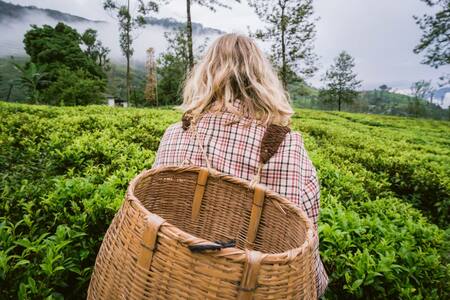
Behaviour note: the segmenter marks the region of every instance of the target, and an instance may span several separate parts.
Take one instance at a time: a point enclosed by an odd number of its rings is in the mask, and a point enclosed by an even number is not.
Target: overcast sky
[[[409,89],[412,82],[423,79],[437,81],[438,77],[444,73],[450,71],[450,67],[436,69],[420,64],[421,56],[413,54],[412,50],[419,40],[421,33],[412,16],[422,14],[431,10],[424,3],[418,0],[315,0],[315,15],[320,18],[317,24],[317,38],[315,44],[316,53],[319,54],[321,67],[316,77],[309,81],[317,87],[321,84],[319,80],[336,55],[342,50],[347,51],[356,58],[356,70],[363,81],[363,88],[374,88],[384,83],[399,89]],[[247,4],[246,0],[241,0],[241,4],[234,3],[232,10],[220,9],[214,14],[205,8],[194,5],[192,11],[193,20],[209,27],[218,28],[228,32],[234,32],[247,33],[247,26],[254,29],[262,25],[253,11]],[[13,3],[24,5],[33,5],[43,8],[50,8],[91,19],[111,21],[109,15],[103,11],[102,0],[6,0]],[[185,20],[185,0],[172,0],[170,4],[162,7],[159,17],[171,17],[181,20]]]

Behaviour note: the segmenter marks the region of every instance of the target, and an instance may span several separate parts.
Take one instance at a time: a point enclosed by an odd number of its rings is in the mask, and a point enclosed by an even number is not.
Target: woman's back
[[[226,34],[216,40],[209,48],[205,55],[191,71],[185,83],[181,108],[193,123],[197,133],[197,138],[193,130],[189,130],[180,122],[169,127],[162,138],[154,166],[190,164],[207,168],[207,162],[200,147],[202,144],[212,168],[223,173],[251,181],[256,173],[260,175],[259,181],[255,180],[289,199],[305,211],[315,226],[315,249],[317,289],[320,296],[325,290],[328,279],[321,262],[318,249],[317,226],[319,211],[320,190],[315,168],[308,156],[299,133],[290,132],[285,136],[278,150],[263,166],[261,171],[260,156],[261,142],[268,126],[272,124],[284,129],[289,125],[291,116],[294,112],[290,104],[289,96],[279,80],[271,64],[254,42],[247,37],[236,34]]]
[[[197,131],[201,142],[210,159],[212,168],[221,172],[227,174],[251,181],[257,172],[259,161],[259,154],[261,142],[266,128],[254,120],[245,116],[238,122],[236,115],[227,111],[222,113],[206,113],[197,124]],[[261,174],[260,183],[265,185],[270,189],[288,198],[295,204],[304,209],[310,219],[317,225],[320,191],[315,169],[311,162],[305,149],[301,135],[296,132],[289,132],[275,154],[264,166]],[[180,122],[168,127],[161,141],[157,157],[153,166],[189,164],[206,167],[207,164],[195,139],[193,132],[182,128],[182,123]],[[237,109],[240,103],[237,99],[233,104]]]
[[[260,183],[265,185],[270,189],[286,197],[305,211],[315,226],[315,266],[318,295],[322,295],[328,283],[328,278],[320,258],[318,247],[317,225],[319,210],[320,191],[315,169],[311,162],[305,149],[301,135],[296,132],[290,132],[285,137],[278,150],[264,166],[261,174]],[[254,120],[245,116],[239,120],[233,113],[227,111],[222,113],[205,113],[196,126],[199,140],[207,154],[212,168],[221,172],[227,174],[251,181],[257,172],[261,142],[266,128]],[[205,159],[192,131],[183,129],[182,121],[170,126],[166,131],[161,141],[153,168],[160,166],[190,164],[198,166],[207,167]],[[234,107],[239,108],[240,102],[235,100]]]

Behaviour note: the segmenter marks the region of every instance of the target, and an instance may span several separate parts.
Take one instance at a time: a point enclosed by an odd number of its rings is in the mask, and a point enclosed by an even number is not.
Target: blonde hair
[[[206,112],[211,111],[234,110],[233,102],[237,99],[242,103],[242,109],[238,114],[247,115],[265,125],[272,123],[280,125],[289,125],[293,110],[289,102],[289,97],[284,89],[271,64],[253,40],[248,37],[237,34],[225,34],[214,41],[203,58],[192,70],[186,80],[183,93],[183,102],[180,108],[196,119]]]

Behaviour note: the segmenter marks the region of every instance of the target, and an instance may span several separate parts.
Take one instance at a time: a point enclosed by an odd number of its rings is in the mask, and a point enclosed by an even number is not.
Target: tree
[[[313,41],[315,37],[316,31],[313,15],[313,0],[249,0],[249,5],[254,8],[255,12],[262,21],[268,24],[264,30],[257,30],[254,36],[259,39],[272,42],[272,59],[279,68],[279,73],[285,89],[292,74],[300,75],[306,77],[312,76],[317,69],[315,66],[316,57],[313,52]]]
[[[137,107],[141,106],[145,106],[149,104],[145,99],[144,95],[147,78],[147,73],[144,65],[136,65],[136,67],[131,70],[131,81],[130,85],[131,89],[130,98],[130,103]],[[115,97],[122,99],[126,99],[127,94],[126,77],[126,66],[122,65],[112,64],[111,69],[108,73],[107,89],[107,93]]]
[[[30,102],[35,104],[39,104],[40,100],[40,93],[38,87],[42,84],[46,82],[46,78],[48,74],[45,70],[45,67],[37,65],[31,62],[23,66],[16,63],[13,64],[16,69],[20,72],[20,76],[19,81],[22,86],[28,91],[28,97]]]
[[[29,71],[35,74],[42,74],[41,70],[45,70],[46,75],[43,81],[40,75],[35,75],[35,80],[40,80],[40,83],[34,83],[33,89],[40,93],[32,92],[37,97],[44,95],[45,103],[54,104],[65,104],[74,105],[100,102],[101,94],[105,89],[105,85],[104,80],[106,75],[103,69],[94,59],[94,53],[99,43],[96,39],[96,32],[92,30],[88,30],[86,34],[82,37],[75,29],[63,23],[58,23],[54,28],[48,25],[44,25],[40,27],[33,25],[31,29],[25,33],[24,39],[25,49],[30,58]],[[86,43],[87,51],[82,51],[83,39]],[[79,99],[75,98],[78,95]]]
[[[411,91],[414,98],[419,99],[426,99],[427,95],[429,95],[431,91],[432,87],[431,85],[431,81],[419,80],[421,81],[414,82],[411,87]]]
[[[414,16],[414,18],[422,31],[424,32],[419,43],[414,49],[415,54],[425,52],[425,58],[423,62],[435,68],[450,64],[450,0],[421,0],[431,7],[437,7],[438,9],[434,16],[425,14],[421,17]]]
[[[110,50],[109,48],[105,47],[101,41],[97,39],[97,31],[93,29],[89,28],[80,36],[82,41],[86,47],[85,53],[100,67],[107,72],[110,68],[110,61],[108,57]]]
[[[432,90],[431,81],[419,80],[421,81],[414,82],[411,87],[411,93],[413,97],[410,102],[408,106],[408,108],[409,112],[415,115],[416,117],[424,114],[425,108],[423,104],[422,106],[422,101],[426,99],[430,94]]]
[[[385,84],[384,84],[380,86],[379,89],[382,93],[386,93],[390,91],[391,89],[393,89]]]
[[[44,25],[40,27],[32,25],[30,30],[25,33],[24,38],[25,51],[30,57],[31,62],[37,65],[45,67],[49,75],[49,82],[55,81],[57,71],[64,66],[74,71],[78,69],[84,69],[93,76],[99,78],[105,78],[107,74],[81,49],[82,41],[80,34],[73,28],[63,23],[58,23],[54,28],[48,25]]]
[[[203,6],[207,8],[213,12],[215,12],[217,6],[230,9],[231,7],[225,4],[225,0],[186,0],[186,5],[187,17],[186,28],[188,56],[188,61],[189,71],[193,67],[194,63],[193,41],[192,34],[191,8],[192,4],[196,3],[201,6]],[[240,0],[233,0],[236,2],[240,3]]]
[[[343,102],[351,104],[358,95],[357,89],[360,88],[362,81],[358,80],[356,75],[353,70],[355,66],[354,58],[346,52],[342,51],[335,60],[334,64],[330,66],[329,70],[326,73],[322,80],[326,83],[326,87],[320,91],[320,98],[325,102],[337,102],[339,112],[341,109],[341,105]]]
[[[158,101],[164,105],[173,104],[180,104],[182,87],[189,69],[188,41],[184,27],[172,33],[165,33],[165,37],[168,42],[168,48],[159,57],[157,61],[158,65]],[[207,39],[202,44],[197,47],[197,55],[199,55],[206,50]]]
[[[181,29],[174,32],[164,34],[166,39],[168,42],[168,47],[165,52],[161,54],[157,61],[158,65],[158,100],[165,105],[172,104],[180,104],[182,83],[184,82],[189,67],[188,42],[185,29]]]
[[[104,99],[103,92],[105,88],[105,81],[94,77],[89,73],[86,70],[80,69],[73,71],[65,67],[63,67],[57,71],[57,80],[50,85],[48,89],[44,93],[45,97],[48,104],[57,105],[66,105],[70,106],[77,105],[100,104]]]
[[[157,71],[155,59],[154,50],[153,48],[149,48],[147,51],[147,60],[146,64],[147,74],[147,83],[145,89],[145,98],[148,102],[149,103],[153,105],[154,104],[158,105],[157,90]]]
[[[152,12],[157,12],[159,8],[158,1],[151,1],[137,0],[130,4],[130,0],[104,0],[103,5],[104,9],[114,14],[118,20],[119,28],[119,41],[122,52],[126,59],[127,70],[126,75],[127,101],[130,101],[131,97],[131,82],[130,61],[134,51],[132,46],[133,40],[132,32],[138,28],[145,25],[145,16]]]
[[[411,90],[412,94],[416,100],[428,100],[432,105],[436,91],[436,90],[433,86],[431,81],[421,80],[420,81],[414,82],[411,87]]]

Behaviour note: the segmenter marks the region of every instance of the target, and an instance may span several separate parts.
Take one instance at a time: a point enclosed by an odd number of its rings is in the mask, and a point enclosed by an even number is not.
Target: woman
[[[270,63],[264,56],[262,52],[250,38],[235,34],[226,34],[219,38],[211,45],[203,59],[195,66],[187,80],[184,88],[182,109],[187,113],[196,125],[197,137],[202,143],[195,143],[196,139],[191,131],[186,130],[181,122],[174,124],[167,129],[161,141],[153,167],[164,165],[192,164],[199,166],[209,166],[218,171],[251,181],[258,172],[259,162],[259,147],[267,125],[273,123],[284,126],[290,125],[290,117],[294,113],[287,94],[283,88]],[[287,134],[275,155],[264,165],[258,181],[289,199],[304,210],[315,225],[316,251],[316,267],[317,289],[320,297],[329,282],[318,253],[317,223],[319,214],[320,189],[316,171],[305,149],[301,135],[292,131]],[[210,161],[203,158],[201,144]]]

